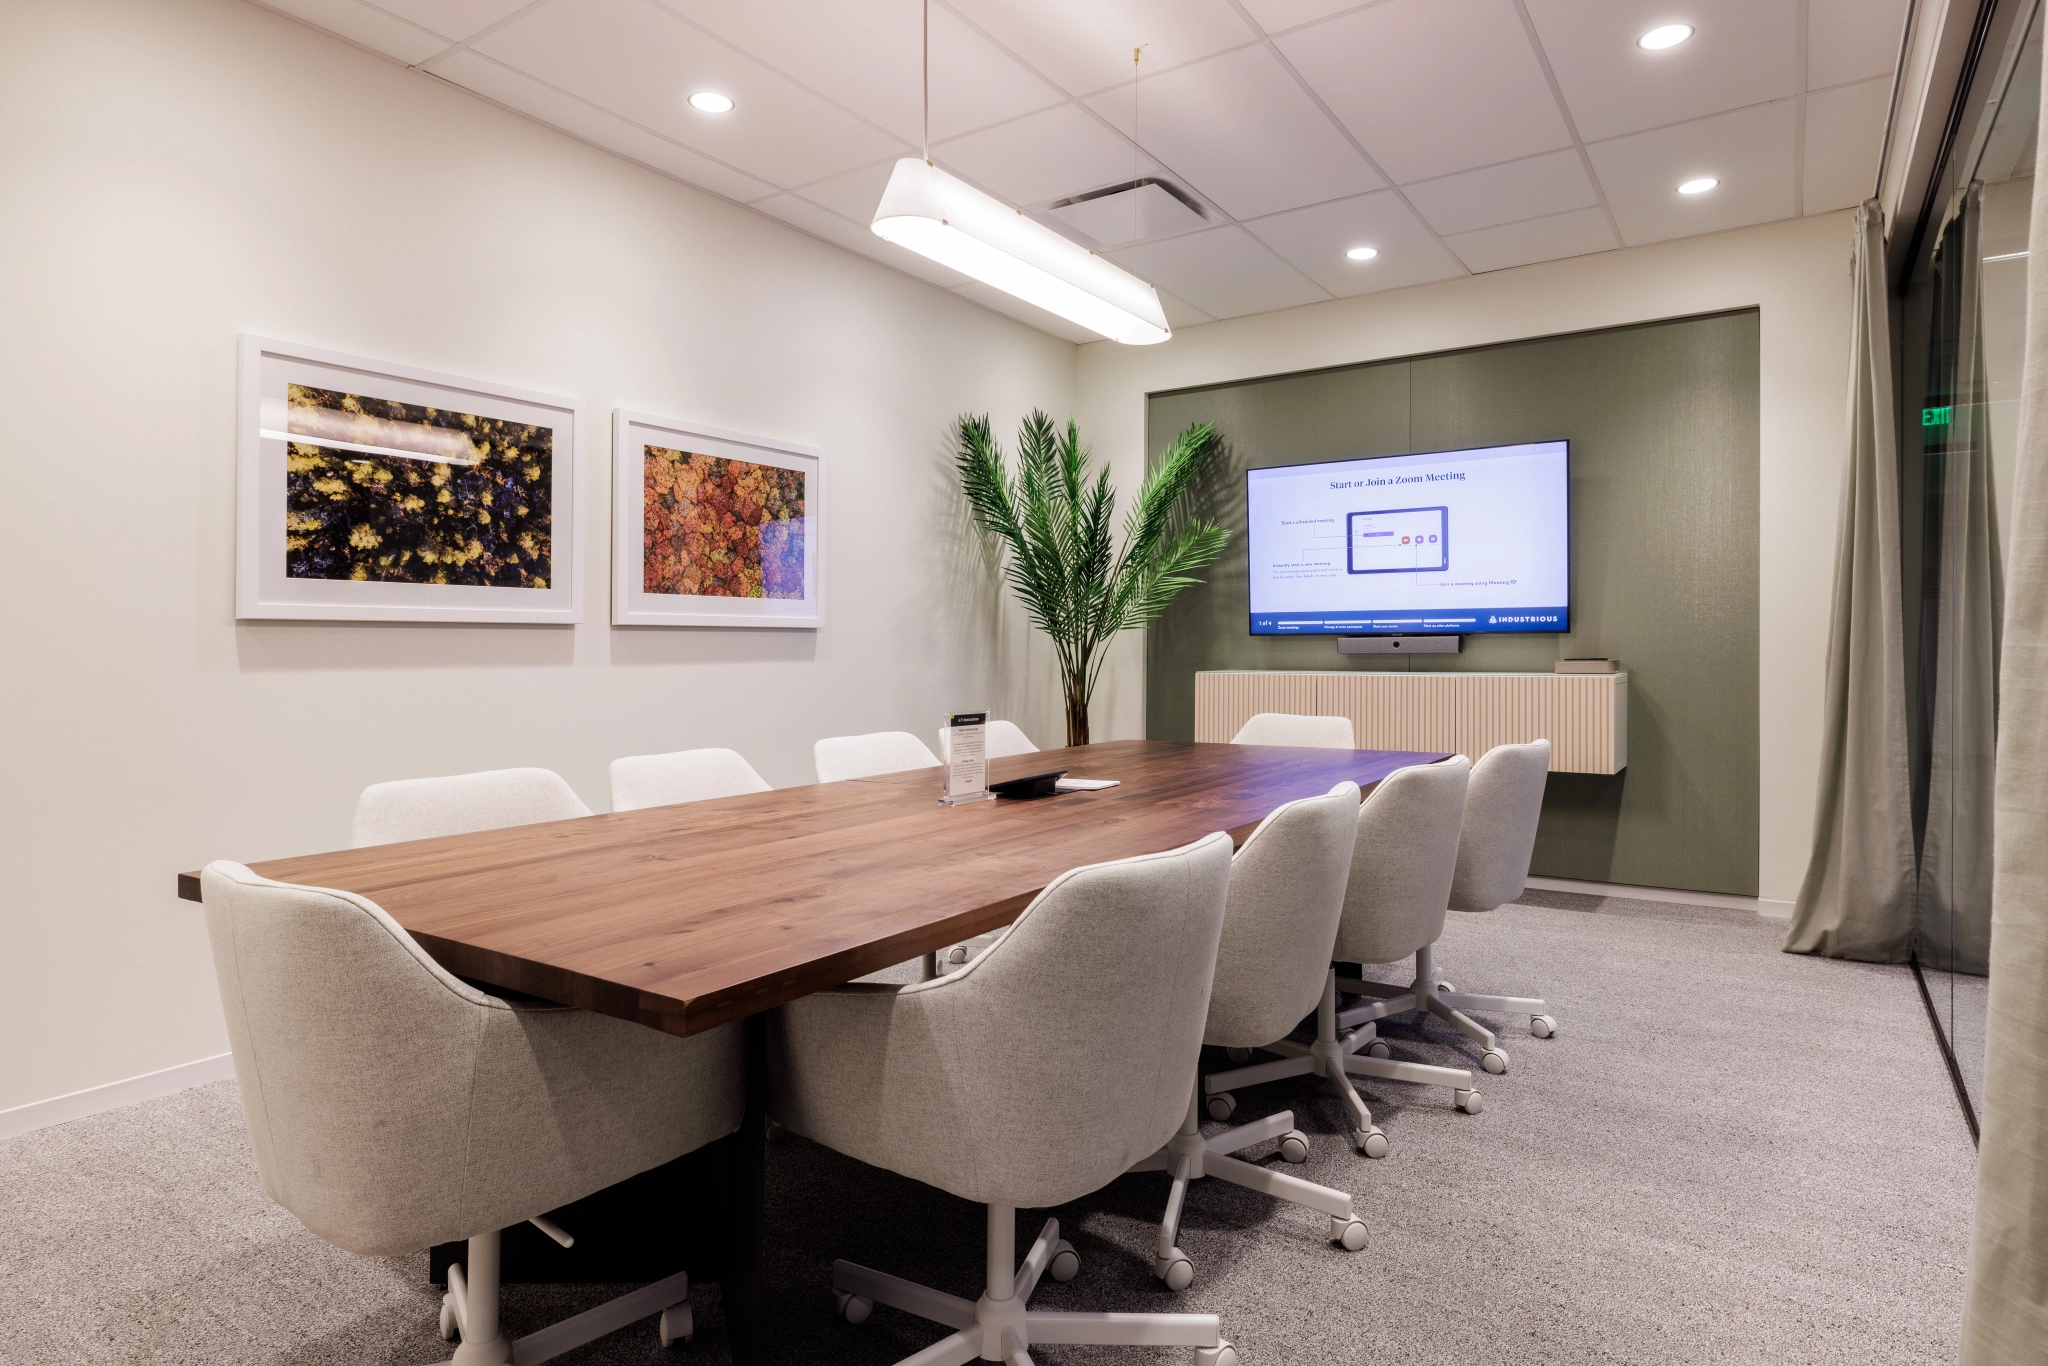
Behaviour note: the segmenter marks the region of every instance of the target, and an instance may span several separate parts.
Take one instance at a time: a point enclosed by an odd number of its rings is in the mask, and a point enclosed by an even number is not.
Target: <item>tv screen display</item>
[[[1444,634],[1569,631],[1569,443],[1556,441],[1247,470],[1250,629],[1253,634]]]

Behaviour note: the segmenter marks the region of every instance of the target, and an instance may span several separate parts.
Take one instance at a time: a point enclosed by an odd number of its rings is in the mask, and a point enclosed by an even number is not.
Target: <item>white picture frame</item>
[[[814,447],[621,408],[614,411],[613,625],[817,630],[822,624],[822,534],[826,513],[823,452]],[[664,474],[672,491],[677,470],[692,470],[702,461],[716,462],[723,495],[735,491],[725,481],[730,461],[793,473],[799,478],[751,473],[749,499],[764,486],[767,513],[796,506],[798,517],[759,515],[751,545],[702,547],[685,550],[674,546],[676,523],[664,533],[658,519],[678,509],[672,499],[651,507]],[[718,565],[737,564],[734,575],[707,592],[692,591],[716,555]],[[792,520],[800,526],[779,532],[772,549],[764,532],[771,523],[786,528]],[[669,544],[667,551],[650,544],[650,523]],[[671,464],[649,471],[658,450]],[[800,596],[788,592],[800,582]]]
[[[237,619],[577,624],[583,615],[576,500],[585,438],[584,407],[571,399],[245,333],[239,358],[236,613]]]

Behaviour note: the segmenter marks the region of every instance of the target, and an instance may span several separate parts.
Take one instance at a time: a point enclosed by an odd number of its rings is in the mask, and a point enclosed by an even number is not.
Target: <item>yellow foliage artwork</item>
[[[550,581],[553,432],[550,428],[292,383],[287,386],[288,433],[286,516],[287,575],[291,578],[546,589]]]

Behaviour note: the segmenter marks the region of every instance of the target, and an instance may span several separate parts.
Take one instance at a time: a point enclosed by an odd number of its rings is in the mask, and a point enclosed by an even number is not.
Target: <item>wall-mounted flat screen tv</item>
[[[1250,629],[1253,635],[1461,634],[1570,631],[1569,450],[1565,440],[1247,470]]]

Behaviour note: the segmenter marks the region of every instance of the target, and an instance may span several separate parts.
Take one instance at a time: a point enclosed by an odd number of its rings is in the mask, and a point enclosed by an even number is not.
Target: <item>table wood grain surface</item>
[[[1029,800],[939,806],[936,769],[256,863],[253,871],[271,879],[352,891],[381,905],[448,969],[464,977],[688,1036],[1007,924],[1058,874],[1073,867],[1175,848],[1222,829],[1240,844],[1271,809],[1348,779],[1368,787],[1399,767],[1438,761],[1440,754],[1124,740],[993,760],[991,782],[1063,768],[1072,777],[1117,778],[1119,787]],[[179,875],[180,896],[200,899],[197,873]]]

